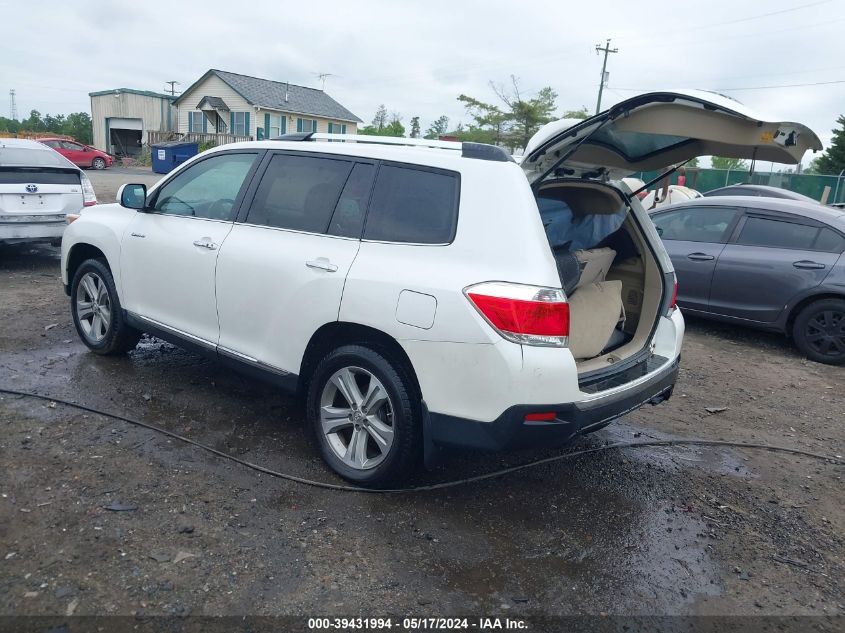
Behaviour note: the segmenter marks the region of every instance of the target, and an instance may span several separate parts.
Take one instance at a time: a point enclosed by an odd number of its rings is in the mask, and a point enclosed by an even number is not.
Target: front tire
[[[397,486],[417,468],[421,451],[420,399],[405,367],[385,353],[362,345],[347,345],[334,350],[319,363],[310,381],[307,399],[308,420],[314,431],[323,458],[338,475],[359,485],[378,487]]]
[[[100,157],[96,157],[92,162],[92,168],[96,170],[102,170],[106,168],[106,164],[104,159]]]
[[[836,365],[845,365],[845,300],[839,299],[823,299],[814,302],[803,308],[795,320],[793,327],[793,338],[799,350],[811,360],[821,363]]]
[[[89,259],[81,264],[74,275],[71,287],[71,310],[74,324],[79,335],[84,344],[95,353],[103,355],[112,355],[124,353],[134,348],[142,334],[130,326],[125,321],[111,272],[103,259]]]

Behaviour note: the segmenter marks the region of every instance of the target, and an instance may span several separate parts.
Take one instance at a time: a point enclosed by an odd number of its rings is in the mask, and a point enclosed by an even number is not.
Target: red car
[[[57,138],[39,138],[38,141],[55,150],[76,165],[82,168],[90,167],[94,169],[101,170],[111,166],[113,162],[112,157],[106,153],[72,140]]]

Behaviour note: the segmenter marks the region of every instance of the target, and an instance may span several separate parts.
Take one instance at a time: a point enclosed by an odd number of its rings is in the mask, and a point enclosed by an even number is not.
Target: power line
[[[166,81],[165,84],[170,86],[170,88],[169,89],[165,89],[165,92],[169,93],[170,95],[175,96],[178,92],[180,92],[175,89],[175,85],[180,85],[180,82],[176,81]]]
[[[837,80],[818,82],[791,84],[785,84],[762,86],[736,87],[728,88],[709,88],[710,91],[721,91],[725,92],[732,91],[760,90],[786,88],[814,86],[838,84],[845,84],[845,79],[841,80]],[[618,90],[632,92],[648,92],[664,89],[652,88],[627,88],[614,86],[614,90]],[[699,89],[693,87],[688,89]]]

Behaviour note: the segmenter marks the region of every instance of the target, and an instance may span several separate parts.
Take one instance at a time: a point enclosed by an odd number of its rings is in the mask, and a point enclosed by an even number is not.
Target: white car
[[[466,143],[319,134],[290,135],[278,140],[240,143],[212,149],[185,163],[147,191],[144,185],[124,185],[117,204],[90,208],[64,232],[62,272],[79,336],[92,351],[106,355],[131,349],[144,331],[229,363],[306,398],[308,418],[325,461],[341,476],[363,485],[392,485],[444,445],[497,449],[524,443],[566,442],[643,405],[668,399],[676,380],[685,323],[674,304],[676,287],[672,265],[646,212],[614,179],[704,154],[757,154],[757,159],[796,162],[808,147],[821,147],[812,131],[788,123],[798,145],[766,144],[784,124],[761,123],[738,110],[738,104],[713,96],[658,93],[633,99],[572,127],[548,125],[532,139],[519,166],[498,147]]]
[[[77,217],[83,207],[96,204],[96,197],[88,177],[76,166],[55,151],[36,141],[22,139],[0,138],[0,243],[39,241],[52,241],[58,243],[68,223]]]

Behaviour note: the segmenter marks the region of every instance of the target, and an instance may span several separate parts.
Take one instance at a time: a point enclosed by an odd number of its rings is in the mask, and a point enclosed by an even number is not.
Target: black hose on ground
[[[492,472],[452,481],[401,489],[374,489],[312,480],[277,471],[255,464],[155,425],[73,402],[41,394],[1,388],[0,393],[43,400],[60,404],[98,415],[122,421],[132,425],[150,430],[202,449],[220,457],[234,462],[256,471],[284,480],[325,489],[361,493],[389,493],[394,494],[438,490],[500,477],[514,472],[584,455],[614,449],[669,446],[718,446],[748,449],[757,449],[791,454],[838,463],[842,461],[841,456],[826,455],[792,448],[773,445],[714,440],[696,439],[653,440],[630,442],[621,442],[564,453]]]

